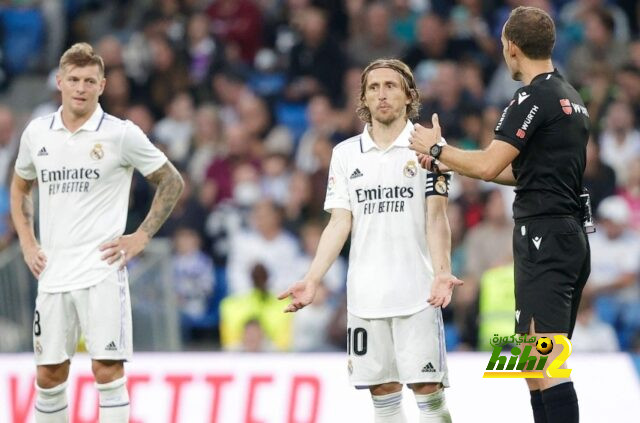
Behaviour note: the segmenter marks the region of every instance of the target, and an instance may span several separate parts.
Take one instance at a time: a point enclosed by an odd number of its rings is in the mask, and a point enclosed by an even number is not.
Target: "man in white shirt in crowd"
[[[81,331],[85,338],[99,395],[99,418],[101,423],[129,422],[129,401],[123,364],[132,354],[131,310],[126,269],[126,262],[141,252],[169,215],[183,188],[183,181],[176,169],[135,124],[105,114],[97,102],[105,87],[104,62],[87,43],[78,43],[69,48],[60,59],[57,84],[62,96],[62,106],[57,112],[32,120],[22,134],[11,187],[11,212],[26,263],[39,282],[34,316],[33,341],[37,368],[35,414],[36,423],[60,423],[68,421],[66,388],[70,365]],[[144,221],[133,234],[124,235],[131,181],[134,168],[158,186],[151,207]],[[35,238],[32,188],[37,179],[39,196],[39,240]]]
[[[407,384],[414,392],[420,412],[420,422],[449,422],[451,418],[445,402],[443,388],[448,386],[448,379],[441,308],[449,304],[454,286],[463,283],[450,273],[450,230],[446,213],[450,175],[425,171],[417,162],[415,154],[408,148],[412,124],[409,119],[418,116],[419,98],[413,75],[407,65],[395,59],[380,59],[371,63],[362,73],[358,115],[367,124],[362,134],[342,142],[333,149],[324,209],[331,212],[331,218],[323,233],[315,256],[305,277],[280,295],[281,300],[290,296],[291,302],[284,311],[295,312],[310,304],[324,275],[338,255],[351,232],[351,243],[347,283],[349,376],[353,386],[370,389],[373,400],[375,423],[397,423],[406,421],[401,405],[403,384]]]

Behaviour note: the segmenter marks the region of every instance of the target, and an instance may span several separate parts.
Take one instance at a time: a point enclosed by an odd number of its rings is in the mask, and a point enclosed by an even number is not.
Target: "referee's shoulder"
[[[359,149],[361,141],[361,134],[356,134],[358,135],[353,136],[342,141],[335,145],[332,152],[336,153],[340,152],[342,154],[346,153],[354,148]]]

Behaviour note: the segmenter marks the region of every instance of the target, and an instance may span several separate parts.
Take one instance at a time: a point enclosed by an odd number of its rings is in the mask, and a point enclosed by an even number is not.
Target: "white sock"
[[[419,423],[451,423],[451,417],[448,409],[447,408],[443,389],[439,389],[438,391],[425,395],[416,394],[415,396],[419,410]]]
[[[374,408],[374,423],[406,423],[406,419],[402,407],[402,391],[401,391],[385,395],[372,395],[372,397]]]
[[[66,392],[67,382],[48,389],[41,388],[36,384],[35,419],[36,423],[68,423],[68,406]]]
[[[121,378],[105,384],[96,384],[99,394],[99,423],[128,423],[130,410],[128,393],[126,385],[126,377]]]

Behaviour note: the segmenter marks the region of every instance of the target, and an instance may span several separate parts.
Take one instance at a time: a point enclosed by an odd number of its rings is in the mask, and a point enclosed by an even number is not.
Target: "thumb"
[[[288,297],[291,293],[291,289],[290,288],[285,291],[284,291],[277,296],[277,299],[282,300]]]
[[[436,113],[435,112],[432,116],[432,123],[436,138],[436,142],[439,142],[441,138],[441,128],[439,122],[438,114]]]
[[[464,281],[454,277],[453,281],[452,279],[452,284],[455,286],[460,286],[464,284]]]

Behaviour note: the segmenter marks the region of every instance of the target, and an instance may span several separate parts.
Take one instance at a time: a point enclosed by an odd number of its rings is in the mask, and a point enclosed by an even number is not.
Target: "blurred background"
[[[481,149],[491,141],[497,120],[520,83],[512,81],[502,59],[501,29],[512,8],[521,5],[539,6],[552,14],[558,29],[553,63],[580,92],[591,116],[593,132],[588,147],[585,185],[590,189],[598,230],[591,236],[592,272],[584,294],[573,342],[575,352],[624,352],[637,359],[640,347],[640,7],[635,0],[375,0],[4,0],[0,6],[0,353],[31,352],[31,327],[36,284],[23,263],[9,214],[8,188],[22,129],[30,119],[56,111],[61,101],[54,81],[59,57],[73,42],[89,41],[105,60],[107,85],[100,102],[107,113],[135,122],[181,171],[187,186],[175,210],[145,254],[130,263],[135,351],[334,352],[345,350],[346,325],[345,288],[348,246],[327,274],[315,303],[295,315],[284,315],[275,295],[306,273],[328,216],[322,209],[332,148],[342,140],[363,131],[355,112],[362,69],[379,56],[401,58],[413,69],[421,94],[422,110],[417,122],[428,123],[431,113],[438,112],[447,142],[460,148]],[[455,176],[448,210],[452,233],[452,272],[465,281],[444,313],[448,351],[486,351],[494,334],[513,334],[512,189]],[[134,231],[147,213],[153,192],[140,174],[134,175],[127,231]]]

